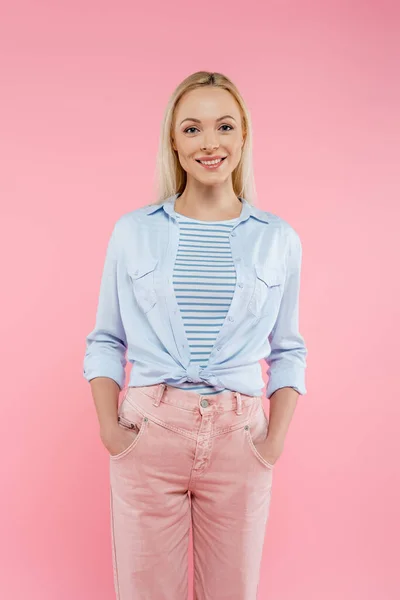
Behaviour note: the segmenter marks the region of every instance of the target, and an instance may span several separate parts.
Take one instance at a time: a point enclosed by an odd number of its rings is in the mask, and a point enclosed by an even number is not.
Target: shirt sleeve
[[[83,374],[87,381],[99,376],[112,378],[119,386],[122,391],[125,383],[125,374],[127,342],[125,333],[121,318],[118,291],[118,269],[120,262],[118,248],[117,223],[116,223],[109,239],[102,274],[96,315],[95,328],[86,336],[86,348],[84,357]]]
[[[292,387],[300,394],[306,394],[305,377],[307,351],[304,340],[299,331],[299,300],[302,252],[302,247],[300,237],[294,229],[290,227],[287,234],[287,270],[282,299],[277,319],[269,336],[271,351],[266,360],[268,367],[267,374],[269,378],[266,389],[266,395],[268,399],[278,389],[284,387]]]

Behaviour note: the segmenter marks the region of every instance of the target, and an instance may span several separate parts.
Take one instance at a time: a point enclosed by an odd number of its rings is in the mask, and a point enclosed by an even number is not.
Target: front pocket
[[[115,455],[108,454],[111,460],[117,460],[130,454],[139,442],[144,433],[148,423],[148,418],[144,416],[129,403],[124,399],[120,406],[118,416],[118,423],[122,428],[127,429],[136,430],[137,434],[127,448],[126,448],[121,452]]]
[[[127,268],[129,276],[131,280],[134,293],[138,304],[142,309],[145,314],[157,303],[157,297],[155,281],[155,272],[158,261],[158,259],[154,257],[146,257],[136,264],[130,263]]]
[[[284,279],[285,276],[282,267],[273,267],[259,263],[254,265],[253,291],[248,306],[249,311],[258,318],[266,316],[276,317],[282,296]]]
[[[249,419],[244,428],[249,447],[255,457],[261,462],[263,466],[270,470],[274,469],[274,465],[265,460],[258,451],[255,445],[265,440],[267,436],[269,423],[262,405],[260,405],[254,414]]]

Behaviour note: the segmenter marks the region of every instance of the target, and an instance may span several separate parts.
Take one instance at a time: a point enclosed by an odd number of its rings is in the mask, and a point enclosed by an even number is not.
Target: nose
[[[205,151],[210,151],[218,148],[218,143],[208,143],[210,144],[206,144],[202,145],[201,149]]]
[[[203,141],[201,148],[205,150],[217,148],[219,145],[217,137],[213,134],[209,134],[204,136]]]

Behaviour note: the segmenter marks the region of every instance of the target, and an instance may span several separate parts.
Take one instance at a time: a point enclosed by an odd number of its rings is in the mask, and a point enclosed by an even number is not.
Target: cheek
[[[231,139],[229,144],[226,145],[226,148],[232,157],[240,157],[242,149],[241,139],[238,137],[239,138]]]
[[[241,154],[242,148],[242,141],[240,137],[236,138],[233,145],[234,149],[234,152],[237,154]]]
[[[193,158],[191,158],[191,153],[186,151],[181,151],[181,152],[179,156],[179,161],[183,169],[188,172],[195,171],[196,167],[196,164]]]
[[[242,153],[242,149],[239,141],[238,143],[233,145],[229,150],[230,155],[230,159],[231,165],[235,168],[240,161]]]
[[[189,170],[194,168],[194,161],[190,156],[186,155],[181,155],[181,157],[180,161],[183,167],[184,165],[185,169]]]
[[[198,148],[190,144],[186,143],[179,148],[180,160],[186,164],[190,165],[194,160],[192,157],[194,156]]]

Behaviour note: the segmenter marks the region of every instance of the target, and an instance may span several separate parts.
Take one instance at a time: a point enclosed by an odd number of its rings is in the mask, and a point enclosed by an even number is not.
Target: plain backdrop
[[[298,232],[304,245],[299,327],[308,347],[307,394],[300,397],[275,474],[258,600],[396,600],[400,595],[398,562],[400,529],[399,422],[399,316],[400,7],[395,1],[291,1],[191,3],[10,0],[1,4],[0,30],[1,390],[0,597],[9,600],[114,600],[110,543],[108,455],[100,439],[90,388],[82,374],[85,337],[93,327],[106,246],[113,224],[122,214],[153,201],[155,159],[163,110],[175,86],[189,74],[201,69],[225,73],[238,85],[251,111],[254,131],[255,173],[259,206],[286,219]]]

